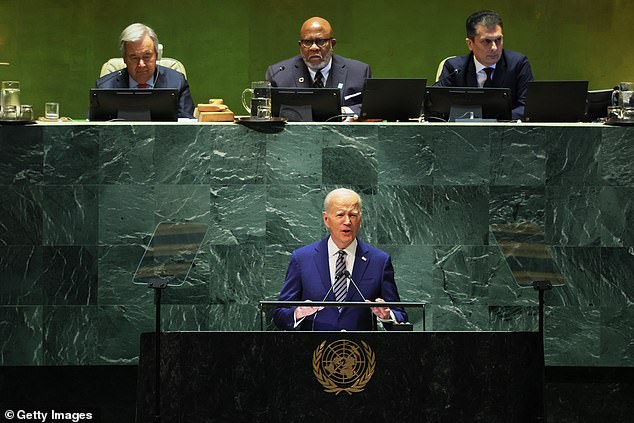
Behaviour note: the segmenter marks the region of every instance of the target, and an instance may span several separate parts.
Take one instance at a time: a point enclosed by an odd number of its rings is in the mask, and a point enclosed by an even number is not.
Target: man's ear
[[[332,39],[331,40],[331,48],[334,48],[336,44],[336,39],[334,38]]]
[[[467,37],[465,40],[468,48],[469,48],[470,51],[473,51],[473,43],[474,41]]]

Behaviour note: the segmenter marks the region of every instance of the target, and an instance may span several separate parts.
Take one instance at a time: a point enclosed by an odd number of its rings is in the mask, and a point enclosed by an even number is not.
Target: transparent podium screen
[[[178,286],[184,283],[191,268],[207,230],[207,225],[195,223],[183,223],[161,222],[157,226],[134,275],[133,282],[146,285],[157,285]]]

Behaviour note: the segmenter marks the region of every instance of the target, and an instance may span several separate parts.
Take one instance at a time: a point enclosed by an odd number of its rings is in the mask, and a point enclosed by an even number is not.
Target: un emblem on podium
[[[350,394],[363,391],[375,371],[375,355],[371,348],[362,340],[360,345],[352,341],[343,339],[332,342],[327,345],[325,340],[314,350],[312,363],[314,375],[320,384],[325,388],[325,392],[338,394],[342,392]]]

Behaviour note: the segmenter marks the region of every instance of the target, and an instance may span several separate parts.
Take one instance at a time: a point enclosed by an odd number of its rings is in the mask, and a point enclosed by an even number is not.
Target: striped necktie
[[[336,262],[335,275],[335,281],[333,285],[333,289],[336,301],[341,302],[345,299],[347,292],[347,278],[344,274],[346,267],[346,257],[345,257],[347,253],[343,250],[339,250],[338,255]]]

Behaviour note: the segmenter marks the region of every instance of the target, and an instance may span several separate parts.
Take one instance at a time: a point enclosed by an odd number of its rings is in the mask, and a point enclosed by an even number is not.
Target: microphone
[[[272,73],[267,79],[267,81],[271,81],[273,78],[275,76],[282,71],[285,70],[285,66],[280,66],[277,70]]]
[[[108,82],[117,77],[121,76],[123,72],[123,68],[119,70],[114,72],[108,76],[104,76],[103,79],[101,78],[97,80],[97,88]]]
[[[333,290],[334,286],[335,285],[331,284],[330,288],[326,293],[321,302],[326,301],[326,299]],[[321,310],[317,310],[312,316],[313,317],[311,331],[314,331],[315,319],[316,321],[317,313]],[[347,270],[343,270],[336,274],[335,280],[336,279],[343,275],[349,274]]]
[[[363,295],[355,282],[352,278],[350,273],[347,269],[342,272],[343,274],[350,282],[355,288],[360,295],[363,300],[363,301],[367,301],[365,297]]]
[[[453,78],[459,74],[459,73],[463,70],[459,68],[455,68],[455,69],[444,77],[440,79],[433,85],[441,85],[441,87],[444,83],[449,81],[449,79]]]

